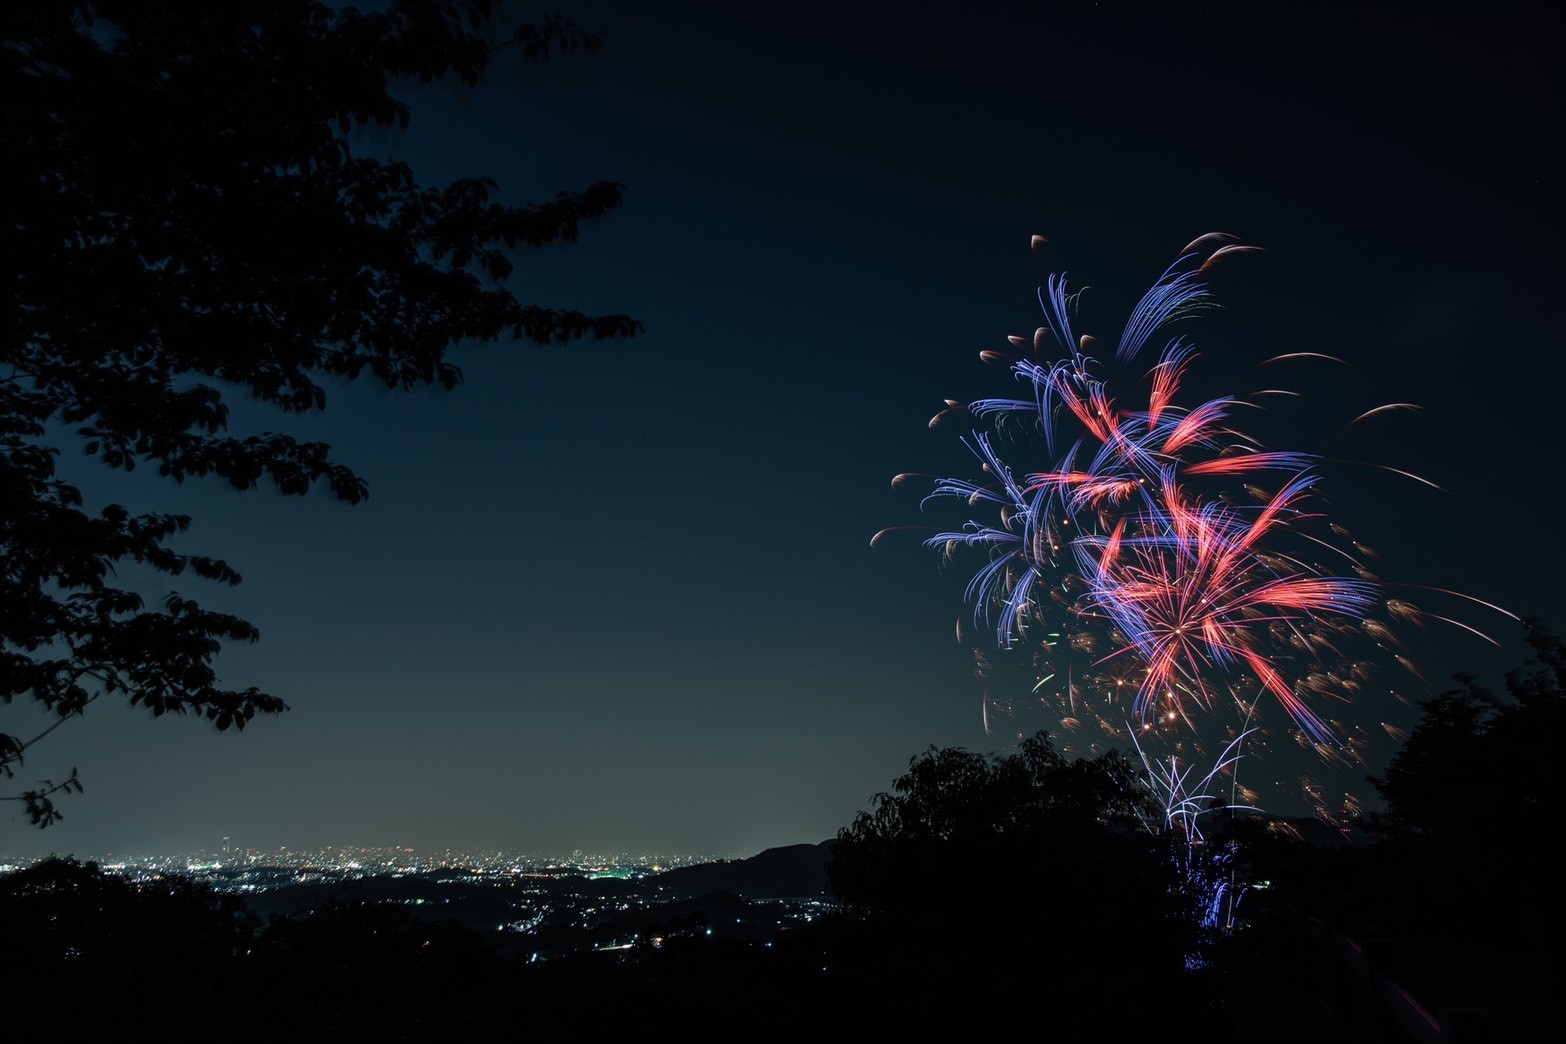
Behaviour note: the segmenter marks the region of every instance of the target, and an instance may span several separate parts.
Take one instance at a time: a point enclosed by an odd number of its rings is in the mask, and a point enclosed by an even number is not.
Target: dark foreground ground
[[[778,907],[725,892],[668,902],[637,915],[631,941],[615,949],[578,948],[540,959],[505,932],[482,932],[443,917],[441,903],[419,906],[360,896],[264,917],[238,897],[177,876],[136,884],[88,865],[53,860],[0,880],[1,970],[8,1000],[5,1040],[171,1041],[218,1035],[230,1041],[423,1040],[459,1032],[503,1040],[534,1034],[680,1032],[773,1038],[822,1033],[927,1038],[940,1032],[1023,1034],[1061,1040],[1263,1040],[1412,1039],[1386,1012],[1367,1007],[1367,989],[1346,955],[1362,944],[1315,940],[1302,926],[1318,914],[1349,918],[1388,909],[1388,897],[1373,887],[1311,911],[1278,890],[1251,892],[1241,904],[1243,928],[1200,935],[1151,915],[1115,916],[1101,898],[1061,895],[1040,903],[1021,880],[996,880],[989,895],[933,901],[915,916],[865,918],[839,910],[788,923],[764,913]],[[1379,966],[1417,994],[1435,1016],[1462,1010],[1459,1039],[1555,1039],[1559,947],[1531,948],[1552,916],[1510,920],[1504,948],[1485,950],[1458,918],[1428,922],[1423,947],[1372,942]],[[1308,853],[1291,849],[1293,866],[1342,884],[1343,873],[1306,866]],[[1387,875],[1415,892],[1418,877],[1399,863]]]

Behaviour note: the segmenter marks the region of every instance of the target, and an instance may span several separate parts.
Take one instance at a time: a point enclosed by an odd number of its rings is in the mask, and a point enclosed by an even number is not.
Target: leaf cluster
[[[144,465],[176,481],[210,475],[244,491],[264,484],[292,496],[319,486],[348,504],[367,498],[367,484],[324,445],[277,432],[231,433],[226,396],[237,392],[292,414],[324,409],[327,382],[368,377],[392,389],[458,385],[463,374],[446,356],[455,344],[513,339],[545,344],[637,334],[642,325],[627,315],[592,315],[525,302],[506,286],[515,250],[576,241],[584,224],[619,205],[622,186],[604,181],[523,206],[501,202],[495,180],[471,176],[440,187],[420,183],[407,163],[357,153],[356,128],[407,126],[411,108],[394,90],[400,81],[481,83],[497,54],[511,47],[527,61],[600,45],[602,37],[556,17],[498,36],[498,8],[488,0],[394,0],[383,12],[337,9],[309,0],[249,0],[196,6],[135,0],[75,0],[7,6],[3,24],[3,261],[7,319],[0,334],[0,701],[28,695],[62,718],[78,714],[99,695],[118,694],[156,714],[200,714],[221,730],[287,709],[282,699],[259,690],[223,687],[211,664],[223,641],[254,641],[254,626],[176,593],[154,608],[116,581],[116,565],[131,561],[165,574],[236,584],[241,575],[223,560],[177,552],[168,542],[191,525],[187,515],[84,510],[82,493],[56,474],[63,443],[125,472]],[[8,774],[34,740],[0,740],[0,765]]]

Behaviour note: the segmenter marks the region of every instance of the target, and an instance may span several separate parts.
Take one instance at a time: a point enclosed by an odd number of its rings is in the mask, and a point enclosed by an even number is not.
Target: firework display
[[[1062,750],[1089,755],[1133,740],[1147,765],[1166,765],[1170,783],[1183,778],[1180,764],[1214,764],[1203,786],[1222,776],[1230,803],[1253,804],[1278,787],[1302,796],[1319,815],[1333,820],[1355,810],[1355,797],[1322,784],[1325,767],[1363,769],[1371,745],[1397,740],[1405,699],[1391,688],[1383,660],[1413,666],[1394,632],[1393,619],[1420,622],[1425,614],[1389,592],[1367,564],[1372,554],[1329,516],[1320,492],[1324,461],[1314,453],[1265,445],[1240,426],[1262,395],[1288,395],[1279,390],[1193,399],[1187,390],[1201,358],[1183,323],[1213,306],[1207,280],[1216,263],[1247,249],[1225,234],[1209,234],[1188,245],[1135,306],[1114,349],[1102,359],[1094,337],[1073,330],[1077,301],[1062,275],[1052,275],[1038,293],[1046,323],[1030,338],[1010,337],[1012,351],[980,353],[985,362],[1005,366],[1020,392],[1014,397],[948,402],[931,426],[966,420],[976,428],[961,438],[976,460],[978,478],[937,477],[923,505],[954,499],[987,515],[925,540],[950,560],[986,553],[966,589],[970,610],[959,623],[959,637],[971,637],[984,696],[985,722],[1034,698],[1049,713]],[[1283,743],[1308,749],[1323,769],[1267,778],[1254,768],[1241,786],[1236,765]],[[1295,353],[1266,361],[1327,360],[1329,356]],[[1033,462],[1028,470],[1006,463],[1020,452]],[[1368,410],[1362,418],[1408,404]]]

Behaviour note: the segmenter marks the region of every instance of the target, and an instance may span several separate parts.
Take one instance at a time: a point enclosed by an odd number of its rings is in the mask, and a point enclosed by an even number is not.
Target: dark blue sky
[[[1021,716],[987,737],[967,657],[951,638],[963,582],[911,539],[869,549],[879,528],[920,521],[917,492],[888,486],[898,471],[969,472],[955,429],[926,429],[941,400],[1007,394],[1005,377],[975,355],[1039,324],[1032,233],[1051,237],[1050,264],[1093,286],[1104,335],[1183,243],[1217,229],[1268,250],[1238,259],[1217,291],[1225,310],[1191,333],[1237,376],[1282,351],[1326,351],[1353,364],[1316,386],[1297,441],[1312,450],[1360,407],[1410,400],[1426,408],[1352,435],[1354,454],[1427,475],[1445,495],[1360,468],[1331,476],[1335,506],[1383,553],[1388,575],[1464,591],[1561,625],[1561,449],[1559,21],[1543,7],[1490,4],[1480,17],[1411,8],[1101,4],[901,5],[894,15],[819,5],[565,4],[564,14],[611,33],[607,48],[468,91],[416,89],[412,128],[361,144],[408,160],[426,181],[486,173],[516,202],[608,177],[626,183],[626,203],[576,244],[523,257],[512,284],[542,304],[636,314],[648,331],[634,341],[543,350],[509,345],[460,351],[467,382],[451,395],[341,387],[323,415],[299,423],[235,402],[236,431],[281,427],[327,441],[372,484],[363,507],[117,474],[68,456],[63,469],[94,500],[195,515],[186,549],[223,555],[246,575],[240,589],[179,589],[256,622],[262,642],[223,653],[223,680],[281,694],[293,711],[234,735],[98,703],[29,754],[27,774],[58,777],[79,764],[87,789],[45,833],[12,816],[0,852],[100,855],[202,847],[396,843],[427,847],[740,851],[828,837],[929,743],[1002,750],[1013,732],[1050,724]],[[1458,614],[1504,640],[1500,654],[1452,630],[1421,644],[1431,677],[1468,667],[1493,678],[1524,655],[1505,619],[1468,607]]]

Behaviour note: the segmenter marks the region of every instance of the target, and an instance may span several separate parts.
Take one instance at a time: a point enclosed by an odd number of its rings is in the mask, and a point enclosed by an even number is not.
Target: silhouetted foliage
[[[241,982],[223,983],[213,972],[230,967],[245,950],[261,923],[237,896],[220,894],[180,876],[160,877],[138,885],[89,863],[50,859],[0,879],[0,918],[6,940],[0,950],[7,993],[19,1003],[7,1005],[7,1031],[17,1039],[46,1039],[43,1030],[60,1039],[126,1034],[133,1016],[158,1010],[165,1039],[179,1039],[197,1029],[196,1015],[214,1012],[231,1001],[220,994],[223,987],[240,988]]]
[[[7,1035],[16,1039],[227,1040],[425,1039],[467,1028],[497,1033],[509,1015],[503,1003],[520,969],[506,969],[476,934],[451,923],[418,917],[405,906],[338,901],[263,924],[241,898],[169,873],[134,882],[89,863],[52,859],[0,879],[0,921],[6,929],[1,950],[7,994],[20,1002],[7,1007]]]
[[[1561,974],[1557,885],[1560,811],[1554,786],[1566,693],[1566,646],[1535,623],[1526,630],[1535,658],[1508,674],[1501,694],[1462,674],[1459,687],[1422,701],[1423,717],[1381,776],[1372,779],[1387,808],[1365,824],[1372,843],[1328,849],[1300,845],[1267,855],[1280,900],[1287,898],[1357,938],[1381,942],[1381,965],[1431,1011],[1447,1007],[1486,1011],[1486,1033],[1496,1039],[1553,1038],[1559,1029],[1554,993]]]
[[[442,186],[420,185],[407,164],[355,154],[355,128],[407,126],[411,109],[391,91],[396,79],[480,81],[498,55],[541,61],[553,51],[598,48],[602,37],[554,17],[501,36],[492,0],[396,0],[377,14],[304,0],[248,0],[200,5],[132,0],[10,4],[4,11],[4,277],[8,298],[0,372],[0,700],[29,695],[63,719],[78,714],[101,694],[121,696],[155,714],[197,714],[223,729],[287,709],[272,693],[221,686],[211,665],[224,640],[254,641],[253,625],[174,593],[156,610],[113,582],[117,563],[132,561],[166,574],[237,584],[241,575],[222,560],[178,552],[168,542],[191,524],[187,515],[131,513],[116,504],[89,515],[80,492],[56,476],[56,457],[69,439],[113,469],[149,465],[174,480],[211,474],[242,490],[266,482],[287,495],[321,485],[349,504],[364,500],[368,487],[324,445],[276,433],[230,435],[224,389],[240,391],[291,414],[319,410],[327,403],[321,380],[370,376],[392,389],[459,384],[462,374],[445,356],[457,342],[517,339],[544,344],[636,334],[642,327],[627,315],[594,316],[525,302],[502,284],[512,269],[509,250],[577,240],[582,223],[617,206],[622,187],[605,181],[521,207],[496,202],[497,183],[473,176]],[[23,794],[32,822],[45,826],[57,816],[49,782]],[[9,777],[34,739],[2,735],[0,765]]]
[[[1127,761],[1114,752],[1092,760],[1067,761],[1053,747],[1045,733],[1039,733],[1006,758],[993,758],[956,748],[932,748],[910,760],[909,771],[893,783],[893,792],[874,795],[872,811],[858,813],[853,824],[840,831],[828,872],[836,895],[873,916],[926,911],[929,883],[935,876],[960,872],[957,863],[998,854],[1037,857],[1042,865],[1029,869],[1035,875],[1072,877],[1060,856],[1046,858],[1046,847],[1060,847],[1088,835],[1133,839],[1139,846],[1147,840],[1146,816],[1157,818]]]
[[[331,903],[302,917],[273,919],[260,936],[246,969],[275,996],[288,998],[286,1019],[280,1020],[276,1032],[315,1039],[438,1038],[467,1028],[495,1032],[501,1024],[501,1005],[516,974],[504,975],[501,963],[476,934],[449,920],[429,920],[405,907],[347,901]]]
[[[1179,1036],[1209,1032],[1210,999],[1187,972],[1186,960],[1198,944],[1197,917],[1158,808],[1119,753],[1068,762],[1041,732],[1007,757],[988,757],[953,748],[931,749],[911,760],[909,771],[839,834],[828,874],[835,894],[865,914],[869,943],[838,958],[871,981],[897,982],[921,998],[919,1014],[905,1013],[910,1025],[938,1011],[956,1012],[979,996],[1028,997],[1052,1029],[1128,1039],[1145,1032]]]
[[[1507,675],[1504,695],[1498,696],[1469,675],[1459,675],[1460,687],[1420,702],[1425,714],[1381,777],[1371,780],[1386,803],[1386,811],[1372,823],[1385,836],[1404,839],[1427,838],[1465,846],[1473,839],[1494,833],[1522,837],[1559,822],[1556,761],[1566,705],[1566,646],[1535,623],[1526,632],[1535,657]]]

